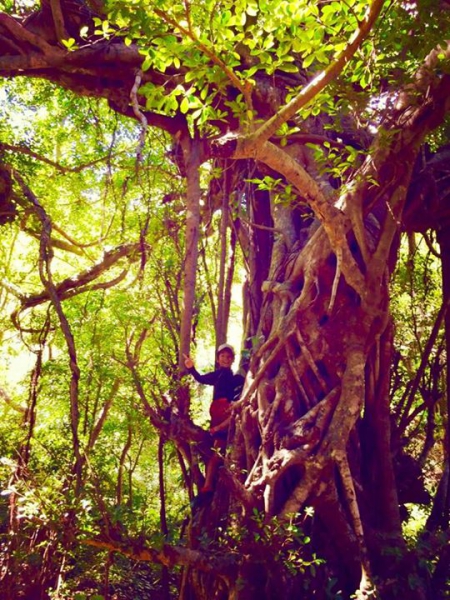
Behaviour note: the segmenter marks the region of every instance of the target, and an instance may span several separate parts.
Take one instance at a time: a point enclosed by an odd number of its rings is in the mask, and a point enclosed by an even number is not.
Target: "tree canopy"
[[[0,294],[3,361],[0,371],[1,432],[0,587],[4,600],[48,598],[317,599],[377,598],[444,599],[449,594],[449,459],[450,227],[448,203],[450,76],[450,12],[445,2],[236,0],[231,1],[79,0],[4,1],[0,3]],[[208,421],[209,396],[187,376],[183,355],[192,355],[201,371],[212,369],[216,349],[227,340],[237,348],[245,386],[232,408],[227,450],[211,496],[199,494],[212,450]]]

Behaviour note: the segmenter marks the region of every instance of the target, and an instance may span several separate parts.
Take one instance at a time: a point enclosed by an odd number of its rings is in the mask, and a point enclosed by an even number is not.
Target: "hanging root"
[[[327,384],[323,378],[309,349],[299,329],[296,329],[296,336],[302,352],[307,362],[315,376],[320,384],[323,391],[328,393],[328,388]]]
[[[328,315],[331,314],[335,303],[337,291],[341,273],[342,257],[342,249],[339,245],[336,249],[336,259],[337,259],[335,276],[333,282],[331,295],[329,304],[328,309]]]
[[[291,373],[305,402],[306,407],[309,409],[313,406],[313,400],[309,398],[309,397],[303,385],[299,374],[298,369],[295,364],[295,356],[293,350],[292,344],[289,340],[286,347],[286,352],[289,366],[291,370]]]
[[[138,70],[136,74],[134,83],[130,93],[130,98],[134,114],[141,124],[142,128],[136,153],[136,168],[138,168],[142,159],[142,154],[145,143],[146,136],[148,128],[148,122],[146,116],[140,109],[138,97],[138,92],[142,79],[142,71]]]
[[[335,453],[335,458],[344,489],[348,507],[351,516],[353,528],[358,542],[361,558],[361,568],[362,572],[361,576],[360,587],[357,592],[356,597],[361,600],[370,597],[376,599],[375,588],[372,581],[371,571],[367,548],[365,542],[364,533],[353,480],[345,451],[340,451]]]

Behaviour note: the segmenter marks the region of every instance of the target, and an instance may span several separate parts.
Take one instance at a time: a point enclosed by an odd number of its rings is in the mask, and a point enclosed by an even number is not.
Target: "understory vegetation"
[[[450,339],[450,11],[446,2],[287,1],[41,0],[0,1],[0,509],[0,598],[6,600],[346,600],[443,600],[450,597],[449,349]],[[201,373],[214,370],[217,348],[228,341],[238,353],[232,368],[246,377],[242,395],[232,406],[227,448],[210,494],[200,494],[213,450],[209,428],[211,389],[195,383],[186,370],[184,355],[190,355]]]

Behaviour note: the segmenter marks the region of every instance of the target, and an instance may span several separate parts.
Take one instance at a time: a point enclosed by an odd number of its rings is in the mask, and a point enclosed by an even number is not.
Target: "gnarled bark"
[[[254,245],[247,253],[249,266],[248,331],[254,339],[246,386],[241,400],[234,405],[233,444],[211,505],[200,506],[193,516],[186,549],[166,545],[160,550],[144,549],[135,551],[97,539],[89,543],[111,551],[120,551],[136,559],[189,566],[187,590],[231,598],[270,595],[270,580],[280,567],[244,551],[233,556],[231,568],[222,555],[213,563],[209,554],[199,550],[199,533],[204,526],[218,542],[219,523],[243,529],[250,525],[253,511],[263,515],[263,523],[298,519],[307,505],[316,509],[312,529],[316,551],[326,556],[347,597],[357,589],[367,593],[373,576],[383,579],[382,598],[395,598],[396,590],[390,579],[394,569],[400,583],[417,574],[417,565],[406,551],[401,531],[390,444],[388,393],[388,374],[391,343],[388,285],[393,270],[406,196],[416,155],[428,132],[439,125],[450,107],[450,76],[434,74],[439,52],[432,53],[410,88],[406,89],[390,119],[375,138],[365,161],[341,195],[320,185],[301,162],[270,139],[276,127],[290,119],[315,89],[313,84],[264,126],[246,135],[238,131],[204,141],[188,134],[184,116],[168,117],[141,111],[137,91],[132,109],[128,103],[142,59],[134,45],[100,41],[68,54],[56,44],[63,34],[58,3],[53,3],[55,39],[43,31],[0,14],[0,33],[9,41],[1,43],[0,74],[43,77],[81,94],[107,98],[119,112],[132,116],[143,114],[148,124],[163,128],[181,142],[187,183],[187,221],[184,309],[180,334],[179,365],[189,346],[194,298],[199,220],[199,165],[211,158],[262,163],[295,187],[314,220],[307,229],[300,221],[295,207],[278,205],[269,194],[258,194],[258,200],[268,203],[264,210],[253,205],[254,218],[239,238],[245,242],[258,230],[260,243],[268,242],[263,264],[263,282]],[[190,441],[207,442],[207,435],[188,421],[188,395],[181,395],[178,410],[150,406],[136,370],[140,340],[127,348],[127,361],[144,409],[154,425],[175,441],[185,463],[195,465]],[[143,72],[142,81],[173,89],[184,73]],[[382,4],[376,1],[348,49],[348,57],[362,40]],[[427,596],[423,578],[415,589],[408,590],[408,598],[419,600]],[[47,295],[60,307],[57,290],[47,280]],[[398,560],[385,560],[386,547],[398,550]],[[237,574],[255,586],[240,587],[236,582]],[[250,104],[251,90],[237,86]],[[333,67],[337,71],[345,64],[345,53]],[[270,571],[256,585],[263,570]],[[202,478],[197,469],[195,477],[198,485]],[[300,598],[300,585],[292,591]],[[254,97],[263,92],[256,86]],[[449,56],[450,49],[438,51]]]

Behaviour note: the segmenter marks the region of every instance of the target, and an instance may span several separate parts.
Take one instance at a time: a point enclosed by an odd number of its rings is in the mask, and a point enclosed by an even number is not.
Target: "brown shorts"
[[[225,421],[229,417],[230,413],[230,402],[225,398],[214,399],[210,406],[211,427],[215,427],[219,425]]]

